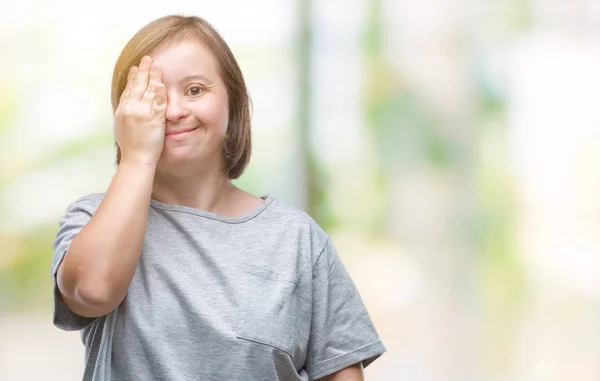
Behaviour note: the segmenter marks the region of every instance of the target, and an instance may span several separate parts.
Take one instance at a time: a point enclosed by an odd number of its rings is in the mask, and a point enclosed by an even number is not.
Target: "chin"
[[[157,167],[157,171],[160,168],[162,172],[173,173],[182,173],[192,171],[199,167],[201,163],[206,163],[211,161],[210,156],[203,152],[192,152],[189,150],[180,150],[170,150],[165,152],[164,150]]]

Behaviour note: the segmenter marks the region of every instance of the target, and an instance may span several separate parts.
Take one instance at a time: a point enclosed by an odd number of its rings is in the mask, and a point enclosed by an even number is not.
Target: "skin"
[[[224,215],[242,215],[256,208],[263,201],[236,188],[222,172],[221,152],[228,124],[228,95],[218,69],[218,65],[210,50],[200,43],[193,41],[184,41],[163,52],[154,55],[153,62],[162,69],[162,78],[167,90],[166,135],[154,182],[152,197],[160,201],[190,206]],[[182,131],[191,128],[197,128],[184,139],[176,139],[172,132]],[[239,205],[248,205],[240,210]]]
[[[222,171],[221,153],[229,119],[228,110],[228,95],[223,81],[219,73],[218,65],[211,51],[201,43],[194,41],[184,41],[152,56],[153,62],[162,76],[162,82],[165,86],[168,101],[165,116],[165,137],[162,151],[157,166],[153,187],[152,198],[164,202],[189,206],[227,216],[240,216],[252,211],[261,204],[262,200],[235,187]],[[197,128],[183,139],[177,138],[175,132],[187,130],[192,128]]]

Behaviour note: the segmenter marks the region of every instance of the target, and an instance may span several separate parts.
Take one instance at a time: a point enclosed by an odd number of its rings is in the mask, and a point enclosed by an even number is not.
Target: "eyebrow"
[[[178,82],[181,83],[188,82],[194,80],[199,80],[204,81],[210,83],[212,83],[209,79],[202,75],[199,74],[195,75],[187,76]]]

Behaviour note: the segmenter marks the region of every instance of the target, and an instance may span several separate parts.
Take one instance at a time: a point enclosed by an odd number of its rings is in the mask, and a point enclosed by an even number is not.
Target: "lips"
[[[198,128],[199,127],[195,127],[193,128],[183,129],[171,130],[166,132],[166,136],[175,135],[181,134],[186,132],[190,132]]]

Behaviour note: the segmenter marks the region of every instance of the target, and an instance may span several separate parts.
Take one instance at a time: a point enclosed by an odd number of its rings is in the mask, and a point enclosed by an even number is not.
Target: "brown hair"
[[[172,44],[188,39],[195,39],[207,45],[214,55],[218,64],[219,72],[227,90],[229,105],[229,123],[222,153],[225,170],[229,179],[236,179],[242,174],[250,159],[251,149],[250,101],[242,73],[234,56],[227,44],[215,29],[205,19],[195,16],[168,15],[150,22],[137,32],[126,45],[118,58],[113,73],[111,93],[112,108],[114,113],[118,106],[120,97],[126,85],[129,68],[138,64],[144,55],[151,55],[167,48]],[[117,152],[116,161],[118,166],[121,159],[121,151],[115,142]]]

